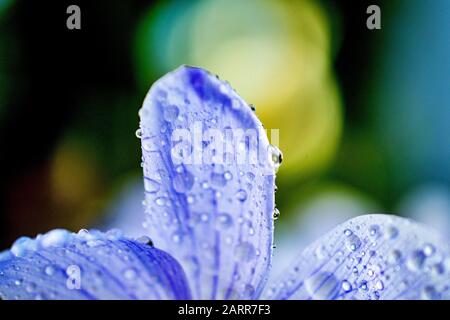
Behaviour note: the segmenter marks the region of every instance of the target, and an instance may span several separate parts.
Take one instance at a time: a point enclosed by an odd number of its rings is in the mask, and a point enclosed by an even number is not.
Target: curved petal
[[[122,237],[120,231],[112,230],[106,233],[83,230],[76,234],[60,229],[56,229],[32,239],[24,237],[17,240],[11,249],[0,254],[0,298],[5,299],[190,299],[190,294],[184,273],[181,267],[170,255],[147,244]]]
[[[262,126],[250,106],[245,103],[228,84],[200,68],[183,66],[159,79],[151,88],[140,111],[141,127],[138,132],[142,140],[147,225],[155,244],[175,257],[185,268],[195,298],[223,299],[232,298],[253,298],[258,296],[264,284],[271,258],[273,230],[274,192],[274,171],[282,159],[278,149],[270,145]]]
[[[304,251],[292,266],[279,280],[265,292],[264,298],[273,299],[450,299],[450,246],[432,230],[410,220],[390,215],[367,215],[352,219],[340,225],[308,247]]]

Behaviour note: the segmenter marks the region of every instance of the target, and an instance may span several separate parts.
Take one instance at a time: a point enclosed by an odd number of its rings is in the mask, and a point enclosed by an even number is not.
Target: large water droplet
[[[334,299],[337,295],[339,291],[339,282],[333,274],[329,272],[323,272],[319,271],[311,276],[305,280],[305,287],[310,296],[314,299],[321,300],[327,300]]]
[[[359,238],[359,237],[354,234],[353,234],[349,236],[348,236],[345,241],[346,248],[351,251],[355,251],[359,249],[361,245],[361,241]]]
[[[135,134],[138,139],[141,139],[143,135],[143,133],[142,128],[141,130],[140,128],[136,130]]]
[[[143,235],[145,236],[141,236],[136,239],[137,242],[143,244],[151,246],[153,246],[153,242],[150,237]]]

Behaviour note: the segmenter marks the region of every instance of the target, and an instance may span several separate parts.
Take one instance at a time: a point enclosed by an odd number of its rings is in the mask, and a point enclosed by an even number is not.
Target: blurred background
[[[134,136],[138,125],[138,110],[152,82],[181,63],[205,67],[228,81],[250,103],[255,104],[257,114],[268,129],[280,129],[280,147],[285,156],[277,178],[277,205],[282,213],[276,227],[277,254],[287,256],[335,225],[357,215],[376,212],[394,213],[423,221],[449,236],[450,224],[450,0],[399,0],[379,1],[324,0],[320,1],[209,0],[205,1],[53,1],[0,0],[0,211],[0,249],[6,248],[20,235],[33,236],[59,226],[74,230],[92,227],[103,228],[121,226],[131,237],[142,232],[143,194],[139,140]],[[72,3],[81,7],[81,30],[66,30],[66,9]],[[366,9],[372,3],[381,7],[381,30],[368,30]]]

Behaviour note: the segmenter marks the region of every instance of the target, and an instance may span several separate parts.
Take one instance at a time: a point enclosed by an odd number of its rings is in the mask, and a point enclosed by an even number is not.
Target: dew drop
[[[229,214],[225,213],[222,213],[217,216],[217,224],[218,228],[225,230],[231,227],[233,223],[233,220]]]
[[[424,245],[423,250],[424,253],[427,257],[433,255],[435,251],[435,247],[432,244],[428,243]]]
[[[388,256],[388,262],[392,263],[393,264],[398,263],[400,260],[402,255],[400,251],[395,249],[391,251]]]
[[[130,280],[134,280],[137,276],[137,271],[133,268],[129,268],[124,271],[123,276],[126,278],[124,279]]]
[[[275,207],[274,210],[273,215],[273,219],[276,220],[280,217],[280,213],[279,209]]]
[[[355,251],[359,249],[361,245],[361,241],[357,235],[353,234],[352,235],[348,236],[345,242],[345,244],[348,250],[353,251]]]
[[[175,191],[179,193],[184,193],[190,190],[192,187],[194,183],[194,178],[192,174],[188,171],[186,170],[184,171],[176,174],[173,179],[173,186]]]
[[[46,275],[51,276],[54,274],[55,270],[53,266],[50,265],[46,267],[44,271]]]
[[[375,288],[378,290],[382,290],[384,289],[384,285],[383,281],[379,280],[375,283]]]
[[[311,276],[305,280],[305,287],[310,296],[314,299],[319,300],[329,300],[334,299],[337,295],[340,289],[339,285],[339,281],[337,279],[332,273],[328,272],[323,272],[319,271]]]
[[[399,233],[398,229],[397,228],[393,226],[389,226],[387,229],[386,234],[389,239],[393,239],[397,237]]]
[[[277,171],[282,162],[283,158],[282,153],[276,146],[270,145],[269,148],[269,161],[274,169]]]
[[[231,172],[228,171],[224,173],[224,178],[228,181],[232,179],[233,177],[233,176]]]
[[[136,130],[135,134],[138,139],[141,139],[143,135],[142,128],[141,130],[140,128]]]
[[[350,292],[352,290],[352,286],[349,281],[345,280],[343,281],[341,286],[345,293],[346,292]]]
[[[412,271],[418,271],[422,268],[425,261],[426,257],[423,251],[419,250],[415,250],[408,258],[406,265]]]
[[[380,231],[380,227],[377,225],[371,225],[369,229],[369,233],[371,237],[377,237],[379,235]]]
[[[240,201],[242,202],[246,201],[247,197],[247,192],[243,189],[239,189],[236,194],[236,198]]]
[[[153,242],[151,238],[150,237],[143,235],[145,236],[138,237],[136,240],[136,242],[150,246],[154,247],[153,246]]]
[[[226,185],[227,181],[227,180],[224,175],[225,174],[214,172],[212,172],[210,178],[212,186],[213,185],[217,187],[222,187]]]
[[[156,193],[158,190],[159,192],[160,185],[161,184],[157,181],[146,177],[144,177],[144,187],[146,192],[151,193]]]
[[[156,197],[155,203],[159,206],[165,206],[166,204],[166,198],[164,197],[158,197],[157,199]]]

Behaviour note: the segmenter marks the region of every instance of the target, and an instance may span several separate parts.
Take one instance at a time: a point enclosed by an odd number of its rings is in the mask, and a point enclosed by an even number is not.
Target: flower
[[[448,244],[435,232],[410,220],[388,215],[369,215],[357,217],[338,226],[307,247],[275,282],[266,285],[273,252],[274,220],[279,216],[274,204],[275,173],[281,161],[281,154],[276,147],[270,145],[261,123],[252,110],[229,85],[200,68],[183,66],[161,78],[150,90],[140,111],[141,123],[137,134],[142,141],[146,212],[145,220],[150,238],[128,239],[117,229],[105,233],[95,230],[73,233],[58,229],[32,239],[24,237],[17,240],[10,249],[0,254],[0,296],[4,299],[292,299],[437,299],[450,297],[450,252]]]

